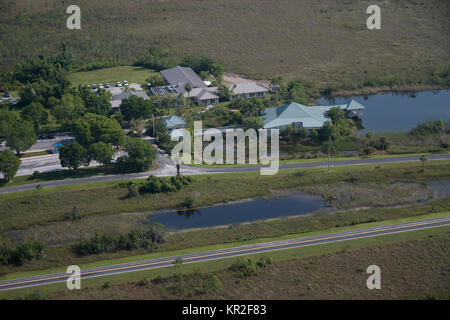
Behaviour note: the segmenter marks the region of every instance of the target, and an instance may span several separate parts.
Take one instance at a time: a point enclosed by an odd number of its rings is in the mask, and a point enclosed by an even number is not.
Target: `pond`
[[[338,97],[332,100],[328,100],[324,98],[319,99],[315,102],[320,105],[328,105],[341,104],[352,99],[359,102],[366,107],[363,111],[363,125],[365,129],[360,131],[362,134],[368,131],[377,132],[406,132],[422,121],[429,120],[450,119],[450,90],[443,90],[439,91],[425,91],[412,94],[403,94],[391,93],[366,96]]]
[[[320,197],[317,197],[305,194],[294,194],[296,195],[283,196],[275,198],[265,199],[258,198],[252,200],[222,205],[213,206],[196,209],[164,212],[157,213],[149,217],[149,222],[155,222],[162,223],[170,229],[180,230],[181,229],[200,228],[234,224],[266,219],[300,215],[315,212],[325,207]]]
[[[297,193],[295,194],[266,199],[257,198],[248,201],[244,201],[221,205],[210,206],[197,209],[187,209],[175,211],[169,211],[159,212],[149,216],[147,221],[160,223],[175,231],[176,230],[211,227],[229,225],[283,217],[289,217],[314,213],[320,211],[327,211],[332,212],[331,208],[327,207],[320,197],[311,195],[304,193]],[[432,192],[432,197],[426,201],[442,198],[446,198],[450,197],[450,179],[442,179],[438,180],[431,180],[424,182],[416,182],[410,183],[416,185],[422,185]]]

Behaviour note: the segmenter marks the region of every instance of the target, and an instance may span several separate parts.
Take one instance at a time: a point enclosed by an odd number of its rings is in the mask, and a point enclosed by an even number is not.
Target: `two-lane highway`
[[[230,258],[245,255],[296,248],[307,246],[337,242],[384,235],[388,234],[404,232],[429,228],[446,226],[450,225],[450,215],[446,217],[385,226],[372,228],[358,229],[350,231],[323,235],[262,243],[230,248],[217,250],[214,250],[178,256],[183,260],[183,264],[190,263],[201,262],[218,259]],[[81,279],[84,279],[128,272],[173,266],[177,256],[168,257],[113,265],[87,269],[81,271]],[[69,274],[63,273],[50,274],[10,280],[0,281],[0,290],[8,290],[48,284],[67,281]]]
[[[156,170],[142,173],[96,176],[84,178],[77,178],[54,181],[35,183],[10,187],[6,187],[0,188],[0,194],[4,194],[9,193],[36,189],[37,184],[43,187],[54,187],[94,182],[114,181],[146,178],[150,175],[161,176],[172,176],[176,174],[176,168],[172,161],[165,155],[159,153],[157,158],[158,166]],[[198,167],[182,165],[182,173],[185,175],[191,175],[210,174],[244,172],[259,171],[261,166],[221,167]],[[415,162],[419,163],[419,156],[401,156],[397,157],[373,158],[350,160],[333,161],[331,166],[367,165],[408,162]],[[314,168],[326,167],[329,164],[325,161],[309,162],[283,164],[280,165],[280,169],[291,169]],[[450,154],[437,154],[428,156],[428,160],[450,160]]]

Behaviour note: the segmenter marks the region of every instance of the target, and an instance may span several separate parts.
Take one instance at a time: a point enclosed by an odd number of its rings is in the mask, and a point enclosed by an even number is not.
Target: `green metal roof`
[[[308,128],[321,128],[328,119],[324,114],[333,107],[337,107],[347,111],[358,110],[365,108],[361,104],[353,100],[352,100],[346,104],[329,106],[307,106],[294,102],[290,103],[278,108],[267,108],[263,117],[264,123],[264,128],[268,129],[286,126],[295,123],[302,123],[303,127]]]
[[[162,120],[162,124],[163,122],[169,130],[180,126],[186,125],[186,123],[181,117],[175,116],[171,116]]]

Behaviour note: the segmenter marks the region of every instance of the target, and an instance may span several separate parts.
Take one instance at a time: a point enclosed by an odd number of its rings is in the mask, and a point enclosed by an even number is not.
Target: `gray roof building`
[[[244,83],[241,83],[229,86],[230,92],[232,97],[239,97],[245,99],[256,97],[261,97],[265,96],[268,92],[269,91],[267,88],[260,84],[255,82],[248,82]]]
[[[194,88],[206,88],[207,86],[203,81],[191,68],[185,67],[176,66],[176,67],[169,69],[161,71],[161,75],[165,80],[167,84],[172,85],[178,85],[183,84],[183,88],[186,83],[191,83]]]
[[[120,100],[122,100],[130,97],[131,96],[135,96],[140,97],[146,99],[150,98],[149,97],[145,92],[128,90],[130,91],[123,92],[119,94],[111,96],[113,101]]]
[[[115,109],[119,108],[121,103],[123,99],[129,98],[131,96],[135,96],[140,97],[144,99],[149,99],[149,97],[147,94],[147,93],[140,91],[136,91],[128,90],[130,91],[123,92],[119,94],[113,95],[112,98],[111,105],[113,109]]]

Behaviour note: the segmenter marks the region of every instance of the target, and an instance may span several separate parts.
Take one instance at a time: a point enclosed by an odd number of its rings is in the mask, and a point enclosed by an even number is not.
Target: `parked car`
[[[128,82],[125,80],[124,82],[123,80],[123,85],[128,86]]]
[[[110,85],[107,81],[104,86],[106,88],[110,88]]]
[[[122,83],[121,82],[117,82],[116,85],[116,87],[122,87]]]
[[[5,93],[4,97],[6,98],[10,98],[11,96],[9,92],[10,91],[5,91]]]
[[[92,87],[92,89],[96,89],[97,88],[96,84],[93,84]]]
[[[18,101],[17,99],[13,99],[12,102],[13,105],[15,105],[19,102]]]
[[[103,84],[100,83],[99,85],[99,89],[103,89],[104,88]]]

